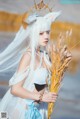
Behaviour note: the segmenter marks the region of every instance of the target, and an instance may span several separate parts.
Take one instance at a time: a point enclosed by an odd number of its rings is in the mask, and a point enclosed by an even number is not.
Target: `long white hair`
[[[9,70],[9,69],[11,70],[15,68],[17,68],[18,64],[20,61],[23,55],[27,50],[30,46],[31,50],[31,60],[29,70],[25,70],[19,73],[19,76],[16,71],[15,73],[11,79],[10,80],[9,84],[12,85],[22,80],[27,76],[27,71],[28,73],[29,80],[27,80],[27,84],[30,84],[28,83],[32,81],[30,79],[32,75],[34,70],[35,60],[36,50],[39,44],[38,45],[39,37],[39,33],[42,32],[50,30],[51,23],[59,16],[61,12],[60,11],[58,12],[53,12],[48,14],[43,17],[39,16],[35,14],[28,17],[25,22],[28,24],[27,28],[25,29],[21,26],[14,39],[8,46],[0,55],[0,72],[4,72]],[[45,62],[48,63],[50,62],[45,57]]]

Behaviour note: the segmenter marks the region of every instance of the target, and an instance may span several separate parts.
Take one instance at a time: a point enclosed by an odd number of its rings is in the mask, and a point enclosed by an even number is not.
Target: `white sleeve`
[[[27,78],[28,75],[30,70],[30,67],[29,66],[26,68],[27,69],[22,72],[17,73],[17,70],[9,81],[9,86],[13,85],[23,80],[25,79],[23,78]]]

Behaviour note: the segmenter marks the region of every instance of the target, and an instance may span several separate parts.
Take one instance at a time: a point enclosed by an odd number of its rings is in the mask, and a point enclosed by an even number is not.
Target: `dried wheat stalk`
[[[62,77],[69,64],[71,60],[71,54],[67,48],[64,44],[63,40],[64,42],[64,40],[63,36],[60,35],[58,39],[58,41],[56,45],[54,46],[52,43],[51,51],[50,55],[52,63],[51,70],[52,74],[51,79],[51,85],[49,87],[50,92],[53,92],[58,93],[59,89],[62,79]],[[48,106],[48,119],[50,119],[50,117],[53,111],[54,103],[49,103]]]

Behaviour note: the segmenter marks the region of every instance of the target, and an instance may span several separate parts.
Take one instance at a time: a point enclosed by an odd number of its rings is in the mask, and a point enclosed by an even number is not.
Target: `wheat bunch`
[[[61,34],[58,39],[56,44],[54,46],[52,43],[51,48],[51,50],[50,48],[51,51],[50,55],[52,64],[51,69],[50,69],[52,73],[51,78],[51,83],[49,87],[50,92],[53,92],[58,93],[62,79],[63,75],[67,68],[71,60],[71,54],[66,45],[64,45],[64,38]],[[51,113],[53,112],[54,102],[53,104],[52,102],[48,104],[48,119],[50,119]]]

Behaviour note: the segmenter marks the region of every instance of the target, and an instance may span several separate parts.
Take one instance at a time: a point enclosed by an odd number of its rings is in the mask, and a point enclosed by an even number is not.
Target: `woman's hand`
[[[40,101],[45,102],[49,102],[47,103],[51,102],[55,102],[57,98],[58,95],[56,93],[52,92],[46,92],[48,93],[44,93],[42,97],[42,100]]]
[[[42,94],[38,92],[39,93],[33,93],[33,96],[35,101],[39,101],[41,98],[41,96]]]

